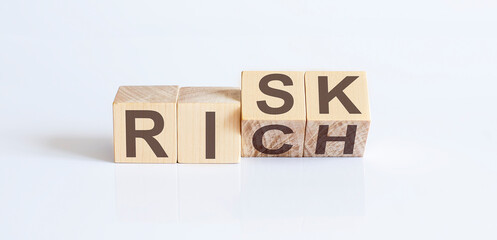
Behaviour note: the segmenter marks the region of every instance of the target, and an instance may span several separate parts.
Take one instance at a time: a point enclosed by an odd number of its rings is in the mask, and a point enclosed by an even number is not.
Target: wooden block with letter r
[[[180,89],[178,101],[178,163],[238,163],[240,159],[240,89],[236,88],[216,87],[186,87]]]
[[[114,137],[114,150],[115,162],[130,163],[177,163],[176,104],[178,94],[179,86],[121,86],[117,93],[113,105]]]
[[[368,92],[365,72],[323,72],[313,71],[305,73],[306,98],[307,114],[307,122],[305,140],[304,157],[348,157],[346,156],[354,157],[363,156],[370,124],[370,116]]]
[[[242,77],[242,157],[302,157],[303,153],[303,149],[306,119],[305,104],[304,72],[243,71]]]

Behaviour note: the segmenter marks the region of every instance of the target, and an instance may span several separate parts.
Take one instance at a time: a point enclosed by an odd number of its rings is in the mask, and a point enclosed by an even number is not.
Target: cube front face
[[[370,121],[369,101],[367,87],[366,76],[364,72],[306,72],[305,77],[306,94],[307,116],[307,121],[305,138],[304,157],[356,157],[363,156],[369,129]]]
[[[114,101],[113,106],[114,136],[114,152],[115,162],[124,163],[176,163],[177,159],[176,102],[179,88],[176,86],[124,86],[119,88]]]
[[[178,163],[238,163],[240,160],[240,149],[241,145],[240,128],[240,114],[239,89],[217,90],[211,90],[217,88],[185,88],[184,92],[182,87],[180,91],[180,100],[178,103]],[[195,92],[206,95],[204,99],[198,100],[202,102],[190,102],[186,96],[198,97]],[[222,102],[225,98],[231,98],[232,96],[233,100]]]
[[[177,144],[176,121],[176,103],[118,103],[113,105],[114,117],[114,140],[115,162],[126,163],[176,163],[177,159]]]
[[[305,121],[284,121],[264,120],[260,121],[254,120],[242,120],[242,157],[265,157],[269,156],[282,157],[302,157],[303,149],[304,130],[306,123]]]
[[[369,129],[370,121],[307,121],[304,152],[304,157],[359,157],[363,156]]]
[[[303,153],[306,117],[304,78],[304,72],[280,72],[258,71],[246,71],[242,73],[242,157],[301,157]]]

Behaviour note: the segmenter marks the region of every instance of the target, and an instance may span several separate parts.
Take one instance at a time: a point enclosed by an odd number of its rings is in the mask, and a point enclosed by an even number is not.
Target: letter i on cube
[[[237,88],[214,87],[186,87],[180,89],[178,104],[178,163],[238,163],[240,159],[240,90]]]

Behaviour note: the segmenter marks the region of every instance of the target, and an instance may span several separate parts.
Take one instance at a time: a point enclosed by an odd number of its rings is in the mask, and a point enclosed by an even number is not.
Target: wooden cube
[[[307,122],[305,140],[304,157],[337,156],[350,156],[352,157],[363,156],[370,124],[370,115],[367,85],[365,72],[314,72],[305,72],[306,101],[307,111]]]
[[[186,87],[180,89],[178,104],[178,163],[238,163],[240,159],[240,90],[236,88],[206,87]]]
[[[177,163],[176,103],[178,95],[178,86],[121,86],[118,91],[113,104],[114,138],[114,148],[115,162],[130,163]]]
[[[306,120],[305,103],[304,72],[280,72],[258,71],[243,71],[242,77],[242,157],[302,157]]]

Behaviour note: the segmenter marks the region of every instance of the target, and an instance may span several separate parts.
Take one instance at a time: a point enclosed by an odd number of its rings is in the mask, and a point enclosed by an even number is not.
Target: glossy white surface
[[[497,163],[495,155],[497,129],[495,103],[497,54],[496,3],[492,1],[418,1],[410,3],[394,1],[252,1],[241,3],[230,1],[191,2],[131,1],[36,2],[2,1],[0,5],[0,239],[369,239],[497,239]],[[241,70],[367,70],[373,122],[364,158],[246,158],[236,165],[149,165],[112,163],[112,124],[111,103],[119,85],[178,84],[184,86],[239,86]]]

